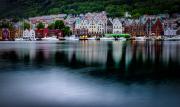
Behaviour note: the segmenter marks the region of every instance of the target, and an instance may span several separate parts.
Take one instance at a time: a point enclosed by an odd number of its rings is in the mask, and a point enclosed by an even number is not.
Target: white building
[[[80,15],[77,19],[76,17],[75,27],[75,30],[81,29],[85,29],[88,30],[89,35],[90,34],[104,34],[108,31],[106,30],[107,28],[107,16],[105,12],[100,12],[102,13],[88,13],[84,15]]]
[[[123,29],[122,22],[117,18],[116,18],[112,20],[113,28],[113,34],[122,34],[123,33]]]
[[[177,34],[176,35],[177,30],[172,29],[168,28],[164,30],[164,36],[176,36]]]
[[[35,40],[35,32],[32,28],[30,31],[27,29],[24,31],[23,32],[23,39],[26,40]]]

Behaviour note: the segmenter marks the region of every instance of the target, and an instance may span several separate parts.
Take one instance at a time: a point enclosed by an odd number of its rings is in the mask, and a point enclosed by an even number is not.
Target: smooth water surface
[[[180,103],[180,41],[161,41],[156,42],[154,41],[144,42],[128,41],[126,42],[116,41],[61,41],[59,42],[0,42],[0,107],[115,107],[179,107]]]

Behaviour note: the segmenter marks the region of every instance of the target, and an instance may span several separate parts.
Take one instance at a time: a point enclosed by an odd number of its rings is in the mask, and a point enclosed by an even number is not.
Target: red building
[[[37,29],[36,31],[35,29],[36,36],[37,38],[41,38],[45,37],[44,32],[44,30],[42,29]]]
[[[162,23],[160,19],[158,18],[154,24],[153,23],[152,30],[152,35],[156,36],[160,36],[164,34],[163,24]]]
[[[160,36],[164,34],[164,31],[162,22],[160,18],[154,18],[152,19],[148,18],[145,23],[144,26],[145,26],[146,36]]]
[[[57,38],[62,37],[63,37],[63,32],[60,30],[50,30],[46,28],[44,29],[39,29],[35,31],[36,33],[37,38],[40,38],[52,36],[57,36]]]

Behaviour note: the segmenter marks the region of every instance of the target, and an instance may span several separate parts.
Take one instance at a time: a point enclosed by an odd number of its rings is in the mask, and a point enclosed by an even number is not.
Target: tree
[[[29,29],[30,29],[30,24],[26,22],[24,22],[23,25],[24,30]]]
[[[58,8],[53,8],[48,11],[50,14],[56,14],[60,12],[60,9]]]
[[[64,36],[70,35],[71,33],[70,27],[66,26],[62,29],[62,30],[64,34]]]
[[[135,19],[137,19],[141,16],[140,13],[136,13],[131,16]]]
[[[12,29],[13,27],[13,26],[12,22],[11,22],[7,20],[2,20],[0,23],[0,28],[7,28]]]
[[[70,14],[78,14],[82,13],[91,12],[105,11],[107,12],[109,16],[117,17],[121,16],[125,12],[123,11],[128,11],[130,12],[136,9],[141,15],[144,14],[154,14],[163,13],[167,11],[170,13],[175,13],[175,12],[179,13],[180,7],[180,0],[1,0],[0,13],[0,18],[11,17],[18,16],[16,17],[24,18],[22,17],[37,16],[51,14],[65,13]],[[148,8],[146,7],[151,7],[150,12]],[[8,1],[10,2],[5,2]],[[5,12],[3,11],[6,10]],[[125,6],[125,10],[124,9]]]
[[[39,25],[36,26],[37,29],[44,29],[45,27],[45,25],[41,22],[37,24]]]
[[[55,28],[56,29],[62,30],[65,26],[63,21],[62,20],[58,20],[56,21],[55,22],[55,26],[54,24]]]

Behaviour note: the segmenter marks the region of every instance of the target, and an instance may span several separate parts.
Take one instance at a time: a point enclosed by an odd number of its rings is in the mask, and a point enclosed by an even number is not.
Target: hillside
[[[137,17],[143,14],[151,14],[166,13],[170,13],[179,12],[180,8],[180,0],[2,0],[0,4],[1,4],[0,9],[0,18],[11,17],[22,17],[20,18],[26,17],[33,16],[50,14],[65,13],[76,14],[90,12],[102,11],[105,10],[108,14],[110,16],[114,17],[123,15],[125,11],[127,11],[131,12],[134,17]]]

